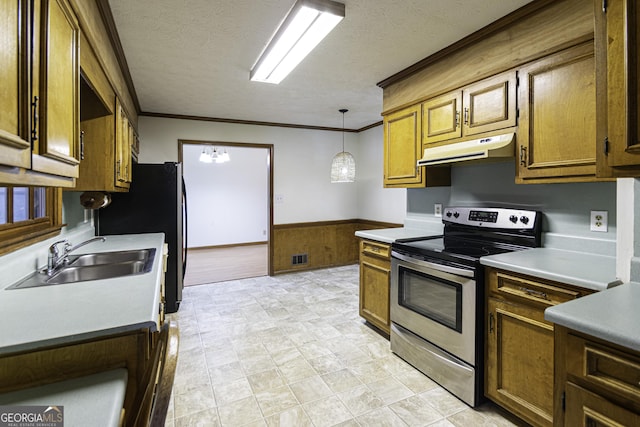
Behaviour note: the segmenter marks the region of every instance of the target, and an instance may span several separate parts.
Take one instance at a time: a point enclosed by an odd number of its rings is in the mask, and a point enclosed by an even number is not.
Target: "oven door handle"
[[[392,257],[396,258],[409,263],[412,263],[439,271],[441,271],[456,275],[470,278],[474,278],[475,272],[472,270],[454,267],[449,265],[429,262],[424,260],[409,256],[407,256],[395,251],[392,251]]]

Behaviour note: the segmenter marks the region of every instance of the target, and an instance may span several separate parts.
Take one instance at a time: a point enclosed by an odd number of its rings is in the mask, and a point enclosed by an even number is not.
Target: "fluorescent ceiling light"
[[[344,4],[328,0],[298,0],[289,12],[252,69],[250,75],[250,80],[276,84],[280,83],[320,42],[345,16],[344,9]]]

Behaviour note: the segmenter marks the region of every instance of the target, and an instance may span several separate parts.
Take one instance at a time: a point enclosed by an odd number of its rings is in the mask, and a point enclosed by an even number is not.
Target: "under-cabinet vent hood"
[[[506,157],[514,157],[514,133],[505,134],[451,144],[425,149],[423,158],[417,161],[417,166],[424,166],[451,163],[472,160]]]

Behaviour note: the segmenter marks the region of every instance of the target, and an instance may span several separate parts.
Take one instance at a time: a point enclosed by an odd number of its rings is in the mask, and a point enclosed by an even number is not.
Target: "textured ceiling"
[[[380,121],[382,108],[382,90],[375,84],[396,73],[524,5],[531,0],[342,0],[346,7],[345,18],[279,86],[249,81],[250,70],[278,25],[295,0],[109,0],[142,111],[146,112],[315,126],[342,127],[342,117],[337,109],[348,108],[344,125],[349,129],[359,129]]]

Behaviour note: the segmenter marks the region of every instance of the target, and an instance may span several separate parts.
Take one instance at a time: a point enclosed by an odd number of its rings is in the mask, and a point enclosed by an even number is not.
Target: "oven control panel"
[[[537,223],[539,212],[535,211],[503,208],[482,208],[460,207],[448,207],[444,209],[443,222],[482,227],[508,229],[533,229]]]

